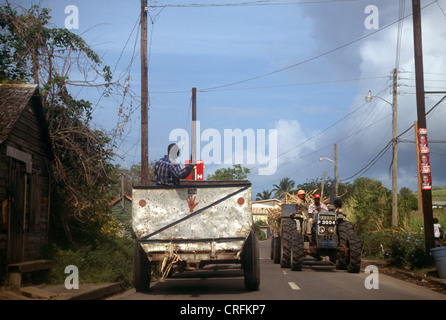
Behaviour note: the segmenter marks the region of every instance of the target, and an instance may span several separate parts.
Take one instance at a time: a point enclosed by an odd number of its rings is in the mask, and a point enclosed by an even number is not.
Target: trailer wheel
[[[151,273],[150,262],[146,254],[137,240],[134,240],[133,257],[133,274],[134,286],[137,292],[146,292],[149,290],[151,278]]]
[[[255,291],[259,290],[260,282],[260,275],[259,252],[259,246],[257,238],[253,230],[252,229],[244,245],[242,253],[242,264],[244,272],[244,280],[245,288],[250,291]]]
[[[291,269],[294,271],[301,271],[302,269],[304,254],[304,245],[303,238],[302,234],[298,232],[295,226],[293,226],[291,234],[292,241],[291,258]]]
[[[336,265],[337,269],[346,270],[350,273],[359,273],[361,264],[361,246],[359,238],[354,231],[353,225],[348,221],[344,221],[338,225],[339,231],[339,245],[345,247],[346,253],[340,252]]]
[[[292,237],[293,222],[291,219],[285,218],[286,219],[282,219],[281,242],[280,264],[282,268],[289,268],[290,266],[291,261]]]

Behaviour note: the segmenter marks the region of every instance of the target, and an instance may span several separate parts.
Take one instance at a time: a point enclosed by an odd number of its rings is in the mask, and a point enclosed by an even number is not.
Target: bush
[[[374,232],[366,232],[359,235],[362,244],[363,256],[370,258],[375,258],[379,259],[384,257],[383,252],[383,245],[388,242],[391,235],[389,232],[383,231],[376,231]]]
[[[132,240],[110,236],[102,236],[97,239],[90,245],[85,245],[76,249],[72,248],[63,248],[59,247],[55,244],[48,244],[43,251],[43,258],[54,260],[55,264],[50,274],[50,282],[53,284],[63,284],[67,275],[64,271],[66,266],[73,265],[77,267],[79,271],[79,283],[95,283],[118,282],[127,287],[132,286],[133,268],[133,244]]]
[[[384,257],[388,264],[393,266],[400,267],[404,265],[406,253],[406,248],[405,243],[399,238],[401,237],[396,236],[387,243],[387,249],[384,253]]]
[[[259,220],[254,223],[254,231],[259,241],[267,239],[266,238],[265,234],[260,228],[260,226],[263,226],[267,224],[262,220]]]
[[[408,265],[412,270],[415,268],[422,268],[427,266],[427,258],[424,243],[424,234],[420,233],[406,232],[395,232],[384,245],[384,259],[391,265],[399,267]]]

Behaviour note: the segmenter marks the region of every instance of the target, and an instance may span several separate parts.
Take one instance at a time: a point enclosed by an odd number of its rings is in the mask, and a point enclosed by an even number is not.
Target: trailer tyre
[[[135,290],[138,292],[146,292],[149,290],[151,278],[151,273],[150,262],[146,254],[137,240],[134,241],[133,256],[133,277]]]
[[[244,245],[242,255],[242,264],[244,272],[244,280],[245,288],[250,291],[255,291],[259,290],[260,282],[260,275],[259,252],[259,246],[257,238],[253,230],[251,230],[250,234]]]
[[[342,251],[340,254],[337,261],[336,266],[337,269],[346,270],[350,273],[359,273],[361,264],[361,246],[360,239],[354,231],[353,225],[349,221],[345,221],[339,224],[339,236],[340,246],[344,246],[347,251],[345,255]]]

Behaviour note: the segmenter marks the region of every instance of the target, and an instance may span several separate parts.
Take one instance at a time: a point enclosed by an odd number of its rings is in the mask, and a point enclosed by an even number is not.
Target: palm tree
[[[295,182],[289,178],[287,177],[280,180],[279,185],[273,184],[274,187],[272,191],[274,191],[274,197],[278,199],[282,199],[283,198],[285,193],[289,193],[294,188],[295,184]]]
[[[261,200],[266,200],[271,199],[272,195],[272,191],[270,190],[263,190],[262,193],[257,193],[256,197],[256,201]]]

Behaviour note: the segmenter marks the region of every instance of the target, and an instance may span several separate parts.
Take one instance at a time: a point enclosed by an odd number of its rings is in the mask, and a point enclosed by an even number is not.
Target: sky
[[[417,191],[417,170],[414,123],[417,119],[411,1],[367,0],[271,0],[267,1],[233,0],[149,1],[148,51],[149,55],[149,162],[165,156],[168,143],[179,142],[184,155],[180,160],[188,158],[191,129],[191,90],[197,87],[197,117],[200,123],[198,139],[201,152],[197,157],[205,160],[205,175],[213,173],[217,168],[233,166],[238,158],[236,146],[225,148],[232,140],[225,133],[244,132],[254,140],[245,140],[241,165],[251,169],[248,179],[253,183],[253,194],[272,189],[282,178],[289,177],[299,184],[326,176],[333,178],[334,145],[337,144],[338,178],[349,183],[362,176],[381,180],[390,190],[392,149],[386,147],[392,138],[392,69],[398,68],[398,134],[402,134],[398,142],[398,188],[407,187],[413,191]],[[52,9],[52,23],[59,27],[73,27],[74,17],[79,23],[71,31],[82,36],[114,72],[114,81],[127,90],[125,95],[120,91],[107,97],[101,96],[96,88],[72,88],[78,98],[88,99],[94,103],[93,122],[97,127],[113,134],[117,148],[116,162],[127,168],[141,161],[140,146],[140,34],[139,29],[140,1],[94,0],[10,0],[27,8],[33,2]],[[425,91],[446,91],[446,0],[421,0]],[[426,116],[433,186],[446,186],[446,101],[438,105]],[[426,112],[436,105],[444,95],[426,94]],[[369,89],[375,97],[370,104],[364,101]],[[78,12],[66,11],[67,6],[74,6]]]

